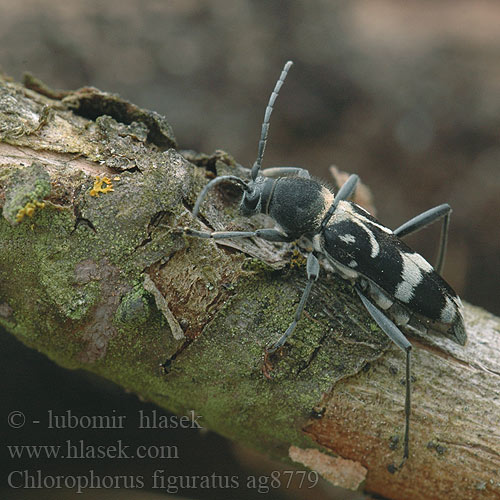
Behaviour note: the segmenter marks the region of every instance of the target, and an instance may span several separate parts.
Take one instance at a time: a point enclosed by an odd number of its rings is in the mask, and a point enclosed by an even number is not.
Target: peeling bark
[[[235,202],[239,193],[221,185],[202,206],[202,221],[194,221],[189,210],[210,174],[245,173],[226,152],[207,155],[177,152],[172,131],[165,118],[95,89],[56,93],[31,79],[31,89],[2,79],[0,83],[0,205],[4,215],[0,220],[0,324],[17,337],[66,367],[91,370],[177,414],[193,410],[202,416],[204,425],[234,440],[280,458],[286,458],[317,470],[332,483],[366,490],[390,498],[496,498],[500,495],[499,388],[500,321],[482,310],[466,305],[466,324],[471,342],[463,349],[441,338],[412,339],[415,346],[411,456],[401,471],[391,473],[388,466],[400,460],[404,417],[403,356],[373,324],[348,283],[323,271],[298,330],[280,355],[273,357],[270,381],[262,373],[264,347],[286,329],[305,282],[305,261],[297,246],[250,240],[216,243],[185,238],[178,228],[205,225],[216,229],[270,225],[265,219],[245,220],[236,215]],[[94,189],[106,176],[105,189]]]

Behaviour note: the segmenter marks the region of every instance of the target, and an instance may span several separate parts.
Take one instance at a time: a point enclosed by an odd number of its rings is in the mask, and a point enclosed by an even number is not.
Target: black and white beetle
[[[251,170],[251,178],[248,182],[234,176],[219,176],[208,183],[199,195],[193,211],[195,218],[209,189],[221,182],[235,182],[244,190],[239,212],[246,217],[263,212],[273,218],[277,225],[277,229],[259,229],[251,231],[207,232],[184,228],[185,233],[191,236],[217,239],[247,237],[257,237],[276,242],[290,242],[304,236],[312,242],[313,251],[309,253],[306,267],[308,279],[293,320],[281,338],[266,350],[270,354],[282,346],[295,329],[303,311],[314,282],[318,278],[320,267],[317,255],[323,255],[339,275],[353,283],[356,291],[367,310],[386,335],[406,353],[406,373],[405,430],[403,463],[409,455],[410,385],[411,345],[399,328],[424,335],[429,329],[445,335],[460,345],[465,345],[467,339],[460,298],[440,275],[443,267],[451,209],[446,203],[420,214],[393,231],[381,224],[365,210],[349,200],[356,187],[358,176],[352,174],[335,195],[319,181],[311,179],[307,170],[294,167],[279,167],[260,170],[267,139],[270,119],[274,104],[292,62],[287,61],[267,104],[256,160]],[[438,257],[435,269],[420,255],[403,243],[400,238],[423,228],[442,218],[443,222]]]

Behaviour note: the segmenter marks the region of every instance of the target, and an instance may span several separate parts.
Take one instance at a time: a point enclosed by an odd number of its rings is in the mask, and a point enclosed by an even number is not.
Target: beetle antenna
[[[261,131],[261,136],[259,142],[257,158],[252,168],[251,174],[253,182],[255,181],[259,173],[261,166],[267,140],[271,113],[280,89],[283,84],[289,70],[293,63],[292,61],[287,61],[271,95],[266,109]]]
[[[192,213],[194,217],[197,217],[201,205],[208,191],[213,187],[218,184],[222,182],[230,181],[234,182],[243,188],[244,191],[249,191],[248,185],[241,179],[234,176],[229,175],[217,177],[212,180],[207,184],[205,186],[199,195],[196,202]]]

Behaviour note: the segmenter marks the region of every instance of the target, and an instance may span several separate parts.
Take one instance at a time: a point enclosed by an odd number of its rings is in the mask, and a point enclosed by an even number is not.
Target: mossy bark
[[[415,342],[413,428],[410,459],[401,471],[391,475],[386,466],[400,458],[402,448],[395,438],[403,432],[403,358],[368,317],[349,284],[324,272],[313,292],[300,327],[281,355],[270,359],[270,377],[263,376],[264,347],[286,330],[304,284],[305,261],[295,246],[248,240],[220,243],[185,238],[179,228],[206,224],[215,229],[269,225],[269,220],[241,220],[235,210],[236,193],[229,187],[216,190],[203,206],[203,223],[192,218],[190,210],[197,194],[210,175],[243,171],[226,152],[207,155],[177,151],[172,131],[164,117],[142,109],[115,96],[89,88],[71,92],[53,92],[31,78],[24,86],[0,78],[0,204],[4,216],[0,220],[0,324],[29,346],[36,348],[64,367],[91,370],[177,414],[193,410],[202,417],[203,425],[232,439],[280,458],[288,458],[316,469],[334,483],[355,489],[362,483],[368,490],[393,498],[492,498],[499,493],[498,408],[499,321],[479,309],[466,307],[470,343],[464,350],[441,338]]]

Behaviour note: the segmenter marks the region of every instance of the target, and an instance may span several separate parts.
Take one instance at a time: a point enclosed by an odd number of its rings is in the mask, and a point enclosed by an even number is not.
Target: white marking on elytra
[[[408,303],[413,298],[415,285],[406,281],[402,281],[397,287],[395,293],[395,297],[403,302]]]
[[[351,234],[343,234],[345,235],[340,235],[339,238],[340,239],[344,242],[348,244],[351,244],[355,242],[355,237]]]
[[[373,259],[379,254],[380,250],[379,244],[372,230],[366,224],[370,224],[386,232],[393,232],[391,230],[371,221],[362,215],[354,211],[350,203],[343,201],[341,201],[334,216],[334,222],[339,222],[343,220],[346,220],[357,225],[365,231],[369,238],[371,249],[370,255]]]
[[[423,279],[422,271],[427,271],[421,268],[419,259],[415,259],[415,254],[404,253],[401,253],[402,261],[401,283],[398,284],[394,296],[403,302],[408,303],[413,298],[415,289]],[[422,257],[421,259],[426,262]],[[431,266],[427,263],[428,266]]]
[[[359,220],[353,219],[352,222],[353,222],[363,229],[367,234],[369,238],[371,247],[370,257],[374,258],[378,255],[380,251],[380,247],[378,242],[373,233],[364,223]]]
[[[371,230],[361,221],[356,219],[352,219],[351,221],[363,229],[367,234],[369,238],[371,249],[370,255],[373,259],[378,255],[380,251],[380,247],[378,242],[375,236]],[[340,235],[340,239],[344,240]],[[353,236],[351,235],[345,235],[348,236]]]
[[[348,264],[349,267],[353,268],[358,266],[358,265],[357,261],[353,259],[354,260],[351,260]]]
[[[380,247],[379,244],[372,231],[362,224],[360,224],[367,232],[369,236],[371,245],[372,246],[371,253],[371,257],[374,258],[378,255],[380,251]]]
[[[441,312],[441,321],[444,323],[452,323],[457,311],[456,303],[451,299],[448,297],[446,297],[446,303]]]
[[[411,259],[419,266],[422,271],[426,272],[430,272],[434,271],[434,269],[432,265],[424,259],[421,255],[417,253],[413,253],[412,255],[411,253]]]
[[[461,301],[460,297],[456,296],[451,299],[456,303],[458,309],[461,310],[463,307],[463,305]]]
[[[358,210],[360,210],[365,213],[369,215],[371,215],[366,209],[361,206],[357,204],[355,204]]]
[[[390,234],[394,232],[385,226],[371,220],[359,213],[354,211],[349,203],[345,202],[346,206],[343,207],[345,211],[350,214],[351,218],[355,219],[357,218],[361,220],[365,223],[369,224],[378,228],[384,232]],[[367,213],[368,216],[370,213],[358,205],[356,205],[357,208],[361,208],[363,212]]]
[[[415,285],[406,281],[402,281],[397,287],[395,293],[395,297],[403,302],[408,303],[413,298]]]

